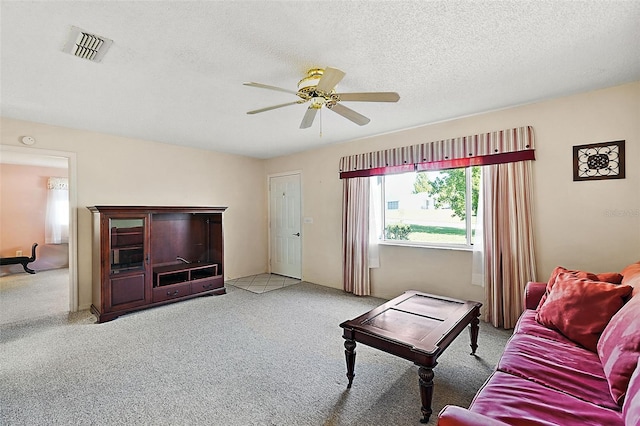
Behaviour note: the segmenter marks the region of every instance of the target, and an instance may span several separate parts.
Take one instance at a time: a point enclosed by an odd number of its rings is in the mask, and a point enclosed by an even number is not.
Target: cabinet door
[[[108,217],[109,241],[109,257],[110,265],[109,267],[111,275],[123,274],[144,271],[147,251],[145,246],[146,222],[146,218],[112,217]]]
[[[106,302],[105,308],[110,311],[114,311],[144,305],[150,301],[150,291],[147,283],[149,266],[148,231],[148,220],[146,215],[133,215],[131,216],[111,216],[106,218],[106,237],[108,253],[107,282],[105,298]]]
[[[115,277],[110,280],[110,290],[111,298],[110,305],[113,310],[117,310],[140,305],[146,303],[146,299],[145,294],[146,290],[145,279],[145,274],[136,274],[132,275],[128,275]]]

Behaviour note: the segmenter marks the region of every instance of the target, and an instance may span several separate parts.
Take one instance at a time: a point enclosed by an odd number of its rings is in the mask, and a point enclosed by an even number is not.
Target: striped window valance
[[[532,126],[515,128],[444,140],[342,157],[340,161],[340,179],[402,173],[416,171],[439,170],[479,165],[497,164],[535,159],[534,148],[534,135]]]

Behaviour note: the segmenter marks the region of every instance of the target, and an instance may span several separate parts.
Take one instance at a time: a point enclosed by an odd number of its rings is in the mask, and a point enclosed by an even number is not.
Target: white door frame
[[[74,312],[78,311],[79,303],[78,299],[77,242],[77,174],[76,153],[63,151],[57,151],[26,147],[7,145],[0,145],[0,153],[4,151],[40,156],[47,156],[67,158],[68,164],[69,194],[69,254],[69,311]]]
[[[272,252],[271,237],[271,205],[270,195],[271,181],[272,178],[295,175],[299,175],[300,185],[300,231],[301,235],[300,254],[300,265],[301,263],[300,279],[304,281],[303,272],[303,237],[304,235],[302,227],[303,208],[304,204],[303,195],[303,178],[301,170],[296,170],[294,171],[284,172],[267,175],[267,194],[268,216],[267,220],[268,236],[268,272],[271,273],[271,256]]]

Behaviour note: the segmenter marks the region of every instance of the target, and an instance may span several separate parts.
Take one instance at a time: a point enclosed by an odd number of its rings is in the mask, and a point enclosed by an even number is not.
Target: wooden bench
[[[32,252],[31,257],[24,256],[10,257],[0,258],[0,265],[5,266],[3,265],[8,265],[21,264],[23,267],[25,272],[32,274],[37,273],[32,269],[30,269],[27,265],[32,262],[36,261],[36,247],[39,245],[35,242],[32,247]]]

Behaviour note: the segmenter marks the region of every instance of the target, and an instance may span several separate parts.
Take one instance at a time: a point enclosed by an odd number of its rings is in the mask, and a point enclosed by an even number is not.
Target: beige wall
[[[338,163],[341,156],[527,125],[532,125],[535,131],[537,160],[534,164],[535,231],[538,279],[545,281],[556,265],[590,270],[595,272],[618,271],[629,263],[640,260],[640,170],[637,166],[640,159],[640,82],[631,84],[415,128],[332,146],[309,152],[267,160],[266,173],[277,173],[290,170],[301,170],[303,174],[303,216],[313,218],[313,223],[303,224],[303,276],[305,280],[341,289],[341,222],[342,184],[338,176]],[[379,297],[392,298],[408,288],[483,301],[483,289],[470,284],[472,256],[470,252],[462,251],[383,246],[381,250],[381,267],[372,272],[372,293]],[[572,145],[626,139],[626,180],[572,182]]]
[[[640,81],[632,84],[405,130],[266,161],[3,118],[1,122],[1,144],[19,146],[19,136],[30,135],[36,137],[38,148],[76,153],[77,169],[79,306],[87,308],[91,299],[90,219],[86,206],[97,204],[142,205],[229,205],[225,218],[225,270],[230,278],[267,271],[267,175],[294,171],[302,171],[303,199],[303,216],[314,220],[303,225],[303,279],[334,288],[342,288],[341,249],[341,219],[342,183],[338,177],[338,160],[346,155],[532,124],[535,132],[537,160],[534,165],[536,243],[539,279],[545,280],[555,265],[586,269],[596,272],[619,270],[626,265],[640,259],[640,170],[637,166],[640,153]],[[390,298],[409,288],[461,298],[484,300],[483,289],[470,284],[471,252],[463,251],[383,246],[381,250],[381,267],[372,273],[372,291],[375,296]],[[627,178],[623,180],[572,182],[572,145],[626,139]]]
[[[232,278],[265,272],[267,256],[266,205],[263,161],[249,158],[163,144],[10,119],[1,118],[1,145],[20,146],[19,137],[26,135],[34,136],[37,142],[33,147],[38,149],[71,152],[76,154],[77,170],[78,270],[78,297],[80,310],[88,308],[91,302],[91,247],[90,214],[86,207],[97,204],[130,205],[164,205],[229,206],[224,216],[225,244],[225,273]]]

